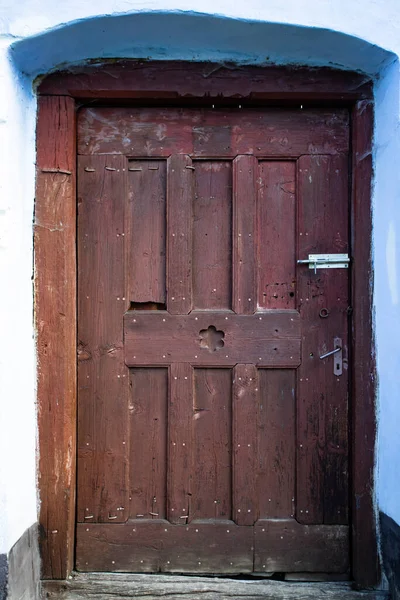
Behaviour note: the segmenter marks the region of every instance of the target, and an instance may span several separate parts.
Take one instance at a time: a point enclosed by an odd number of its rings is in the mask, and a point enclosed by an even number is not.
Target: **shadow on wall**
[[[120,16],[103,16],[75,22],[14,43],[11,47],[12,58],[19,71],[33,77],[57,68],[79,63],[89,59],[123,58],[137,58],[208,61],[220,62],[229,61],[245,64],[299,64],[311,66],[328,66],[363,72],[370,76],[378,75],[384,64],[393,60],[394,55],[361,39],[330,30],[256,21],[239,20],[190,12],[141,12]]]

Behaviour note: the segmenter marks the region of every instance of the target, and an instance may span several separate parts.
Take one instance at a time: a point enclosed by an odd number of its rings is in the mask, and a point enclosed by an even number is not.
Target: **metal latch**
[[[348,254],[309,254],[308,259],[298,260],[297,263],[300,264],[308,264],[310,269],[314,269],[315,274],[317,269],[326,268],[348,268],[350,261]]]

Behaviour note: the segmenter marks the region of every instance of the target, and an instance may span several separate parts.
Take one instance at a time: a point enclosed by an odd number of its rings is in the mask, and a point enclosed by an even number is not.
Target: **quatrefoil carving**
[[[200,346],[206,349],[211,353],[216,351],[224,347],[224,337],[225,335],[223,331],[217,330],[215,326],[209,326],[208,329],[204,329],[199,332],[200,340]]]

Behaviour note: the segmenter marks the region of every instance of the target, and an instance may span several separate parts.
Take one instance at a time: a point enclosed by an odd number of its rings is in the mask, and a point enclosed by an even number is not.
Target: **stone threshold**
[[[42,581],[42,600],[117,600],[123,598],[129,598],[140,600],[265,600],[389,600],[388,591],[354,591],[350,582],[303,583],[268,580],[255,580],[173,575],[106,573],[74,573],[65,581]]]

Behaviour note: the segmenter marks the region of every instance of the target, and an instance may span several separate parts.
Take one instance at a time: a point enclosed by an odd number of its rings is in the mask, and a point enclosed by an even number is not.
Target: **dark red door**
[[[79,379],[77,552],[76,567],[82,571],[185,572],[194,573],[347,572],[349,567],[348,488],[348,374],[347,367],[349,284],[347,263],[331,263],[348,249],[348,114],[346,110],[86,108],[79,113],[78,146]],[[314,265],[300,264],[297,260],[320,261],[323,254],[333,255]]]

